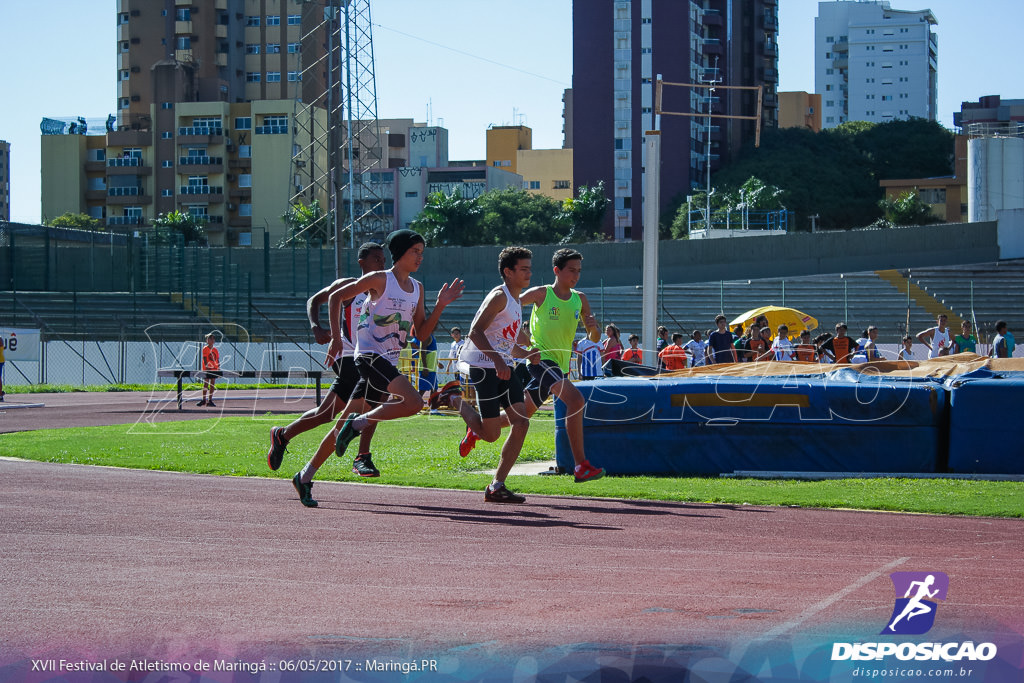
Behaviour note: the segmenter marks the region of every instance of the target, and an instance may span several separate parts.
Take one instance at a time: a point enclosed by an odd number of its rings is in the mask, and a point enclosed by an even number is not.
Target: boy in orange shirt
[[[686,365],[686,351],[681,345],[683,335],[679,333],[672,334],[672,343],[660,351],[658,355],[664,365],[666,371],[672,371],[685,369]]]
[[[215,387],[216,372],[220,370],[219,363],[219,351],[214,347],[215,335],[211,332],[205,336],[206,345],[202,348],[202,368],[204,372],[203,380],[203,389],[202,398],[197,404],[197,406],[216,407],[212,399]]]
[[[642,350],[638,348],[639,336],[636,334],[631,334],[628,339],[631,348],[626,349],[622,356],[622,360],[635,363],[642,364],[643,360],[643,354]]]

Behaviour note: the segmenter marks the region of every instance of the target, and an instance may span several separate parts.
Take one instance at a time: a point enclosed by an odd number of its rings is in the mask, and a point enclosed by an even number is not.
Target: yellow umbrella
[[[767,317],[773,338],[779,325],[785,324],[788,328],[791,336],[798,336],[804,329],[813,330],[818,327],[818,321],[811,316],[792,308],[777,306],[764,306],[745,312],[730,323],[730,328],[740,324],[746,329],[760,316]]]

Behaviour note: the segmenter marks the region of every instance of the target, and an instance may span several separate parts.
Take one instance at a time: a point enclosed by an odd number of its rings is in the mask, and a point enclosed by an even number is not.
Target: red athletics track
[[[1017,520],[530,496],[525,506],[487,506],[480,493],[322,482],[313,489],[321,507],[304,509],[288,482],[0,460],[0,681],[325,680],[850,680],[854,662],[827,662],[832,642],[877,641],[893,607],[892,571],[942,571],[950,576],[950,590],[929,633],[908,640],[996,642],[998,660],[976,664],[971,681],[1021,681],[1024,668],[1024,522]],[[30,660],[130,661],[133,656],[156,662],[240,662],[268,667],[260,679],[243,672],[102,674],[31,672]],[[123,404],[88,402],[98,423],[137,420],[143,409],[139,396],[121,394]],[[366,671],[366,666],[400,665],[436,659],[438,670],[429,674]],[[315,663],[350,660],[348,671],[313,674],[286,670]],[[602,488],[599,481],[579,486],[581,494]],[[185,416],[209,417],[202,409],[189,409]]]
[[[315,487],[320,509],[303,509],[288,482],[0,460],[0,509],[4,551],[0,560],[0,628],[5,662],[23,661],[0,672],[0,680],[52,680],[26,671],[26,659],[141,657],[164,661],[230,660],[274,662],[311,658],[401,661],[436,659],[446,680],[512,679],[515,670],[559,675],[599,667],[636,673],[645,665],[668,676],[735,656],[739,644],[758,637],[787,641],[875,640],[892,609],[891,570],[942,571],[950,575],[950,591],[929,638],[998,642],[1013,666],[1020,667],[1024,595],[1022,523],[1014,520],[531,496],[525,506],[485,506],[479,493],[326,482]]]

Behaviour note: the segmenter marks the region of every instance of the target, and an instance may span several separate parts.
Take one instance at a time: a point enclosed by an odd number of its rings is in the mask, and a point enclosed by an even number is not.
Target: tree
[[[155,242],[167,244],[177,243],[180,235],[185,244],[196,243],[202,245],[206,245],[208,241],[205,232],[206,221],[189,213],[184,213],[176,210],[166,214],[160,214],[153,222],[153,234]]]
[[[323,210],[317,198],[307,205],[300,203],[292,204],[286,213],[281,216],[288,230],[288,236],[281,241],[282,245],[294,240],[307,245],[315,245],[327,243],[335,236],[331,233],[332,224],[332,214]]]
[[[500,190],[493,190],[480,196],[477,201],[481,211],[477,244],[507,245],[512,244],[540,244],[560,242],[572,228],[563,225],[561,218],[562,204],[544,195],[534,194],[518,188],[510,187]]]
[[[599,181],[596,186],[580,186],[577,190],[577,194],[575,198],[570,197],[563,202],[559,219],[561,223],[568,230],[559,243],[593,241],[604,240],[602,226],[610,201],[605,193],[603,181]]]
[[[435,192],[428,195],[425,205],[419,216],[408,227],[422,234],[428,246],[438,246],[451,245],[466,246],[477,243],[475,234],[481,211],[475,198],[463,198],[459,190],[455,189],[449,194]]]
[[[76,213],[66,212],[49,222],[50,227],[79,228],[83,228],[91,230],[103,230],[100,219],[93,218],[83,213]]]
[[[944,222],[933,213],[930,206],[922,200],[916,191],[907,190],[895,198],[887,198],[879,201],[878,205],[883,214],[882,218],[874,224],[880,227],[907,226],[917,226]]]

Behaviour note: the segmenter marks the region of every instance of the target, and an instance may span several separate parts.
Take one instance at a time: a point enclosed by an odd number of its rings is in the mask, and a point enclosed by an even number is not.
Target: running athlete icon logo
[[[945,600],[949,583],[948,576],[941,572],[894,572],[891,576],[896,596],[893,612],[886,627],[880,634],[898,634],[909,635],[924,634],[932,628],[936,616],[937,604],[936,600]]]

